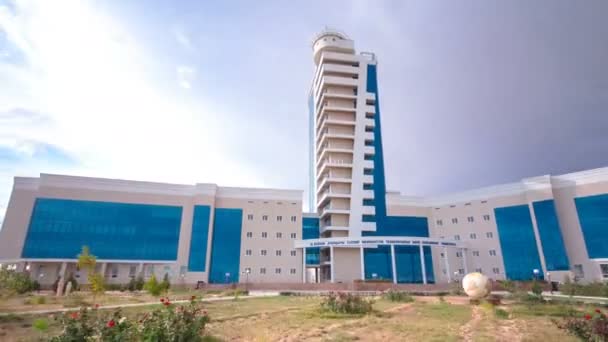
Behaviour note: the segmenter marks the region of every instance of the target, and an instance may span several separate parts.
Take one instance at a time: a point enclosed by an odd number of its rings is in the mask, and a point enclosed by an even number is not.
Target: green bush
[[[42,318],[41,318],[34,320],[34,322],[32,323],[32,327],[36,330],[40,332],[46,332],[44,331],[48,330],[49,324],[47,320]]]
[[[144,286],[145,285],[144,280],[142,276],[140,276],[136,278],[135,283],[135,289],[136,291],[140,291],[143,290]]]
[[[414,298],[407,292],[403,291],[397,291],[390,289],[392,290],[390,290],[383,294],[383,298],[393,302],[413,302]]]
[[[580,296],[603,297],[608,297],[608,284],[601,282],[596,282],[583,285],[584,284],[574,283],[570,281],[569,277],[566,277],[564,283],[559,286],[559,290],[564,294],[572,296],[576,295]]]
[[[338,292],[339,293],[330,292],[328,296],[323,299],[320,305],[322,310],[334,313],[347,314],[365,314],[371,312],[373,309],[373,301],[359,296],[348,293]]]
[[[126,318],[119,309],[106,316],[97,309],[89,310],[83,308],[77,312],[68,313],[55,317],[62,329],[61,335],[51,338],[51,342],[94,341],[191,341],[195,342],[210,340],[204,334],[205,327],[209,320],[206,312],[194,298],[188,305],[175,306],[167,299],[162,298],[163,307],[133,319]]]
[[[532,293],[538,296],[539,296],[542,294],[542,290],[543,290],[541,285],[540,282],[536,281],[533,281],[531,289]]]
[[[105,287],[107,291],[120,291],[122,292],[126,290],[128,286],[129,285],[119,284],[106,284]]]
[[[154,296],[159,296],[163,290],[162,286],[157,280],[155,276],[156,275],[152,275],[149,280],[145,283],[144,288],[147,292]]]
[[[512,293],[516,292],[516,286],[514,282],[510,280],[498,280],[497,282],[500,284],[505,291]]]
[[[585,314],[581,317],[580,315],[578,316],[567,317],[561,321],[554,320],[553,322],[561,329],[562,329],[584,341],[608,341],[608,318],[601,310],[597,309],[594,312]]]
[[[160,284],[161,288],[161,291],[166,293],[170,288],[171,284],[170,285],[169,277],[168,273],[165,273],[163,280]]]
[[[19,273],[12,270],[0,270],[0,289],[9,290],[7,291],[15,292],[19,294],[23,294],[28,292],[40,290],[40,286],[38,282],[30,278],[29,274],[25,273]]]

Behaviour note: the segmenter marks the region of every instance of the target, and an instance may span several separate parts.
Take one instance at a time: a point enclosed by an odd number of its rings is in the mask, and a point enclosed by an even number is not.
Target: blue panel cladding
[[[420,251],[418,246],[395,246],[395,259],[397,271],[397,283],[423,283],[423,280],[420,256]],[[425,245],[423,248],[426,275],[428,283],[434,283],[434,278],[432,260],[431,247]]]
[[[319,239],[319,218],[313,217],[303,217],[302,222],[302,237],[304,240],[309,239]],[[306,248],[306,265],[316,265],[320,264],[320,248]]]
[[[374,120],[375,124],[373,145],[375,150],[373,158],[374,165],[373,172],[374,183],[370,186],[374,193],[376,232],[363,232],[362,236],[410,236],[429,237],[427,217],[408,217],[388,216],[386,205],[386,190],[381,132],[381,124],[378,87],[377,80],[377,65],[368,65],[366,91],[376,95]],[[395,253],[398,282],[422,282],[419,248],[414,246],[415,254],[411,246],[396,246]],[[377,278],[392,279],[392,271],[390,251],[390,246],[380,246],[376,249],[364,249],[365,279],[372,279],[372,275],[376,274]],[[427,279],[429,283],[434,282],[434,274],[430,247],[424,247],[424,254]]]
[[[188,271],[193,272],[204,272],[206,268],[206,259],[208,240],[208,231],[210,215],[210,206],[203,206],[195,205],[194,209],[191,238],[190,243],[189,261],[188,266]]]
[[[377,248],[368,248],[364,249],[364,257],[365,279],[383,279],[392,280],[392,266],[390,252],[390,246],[386,245],[382,245]]]
[[[599,258],[608,258],[608,194],[602,194],[593,196],[579,197],[574,199],[588,255],[590,259]]]
[[[182,207],[176,206],[108,202],[44,198],[36,198],[22,254],[23,258],[56,258],[75,259],[85,245],[89,247],[92,253],[99,259],[130,260],[176,260],[181,223]]]
[[[538,201],[532,203],[534,211],[543,253],[545,260],[546,267],[548,271],[565,271],[569,270],[569,263],[564,244],[558,219],[556,213],[554,202],[551,198],[551,200]]]
[[[216,208],[214,212],[214,219],[212,245],[209,275],[209,282],[218,284],[233,283],[239,282],[240,257],[241,242],[242,220],[243,215],[242,209],[226,208]]]
[[[376,65],[367,65],[367,81],[366,88],[367,92],[375,94],[376,99],[375,103],[374,128],[374,147],[375,151],[374,158],[374,170],[373,174],[374,182],[374,196],[376,200],[376,205],[375,214],[380,222],[386,215],[386,203],[385,199],[386,191],[382,144],[379,100],[379,96],[377,80],[377,69]]]
[[[528,205],[515,205],[517,206],[503,207],[494,209],[499,237],[505,268],[507,278],[513,280],[529,280],[534,278],[533,269],[542,270],[530,213]]]

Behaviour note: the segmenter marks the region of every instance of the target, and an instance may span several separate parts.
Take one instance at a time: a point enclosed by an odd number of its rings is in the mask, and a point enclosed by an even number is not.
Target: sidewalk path
[[[0,317],[5,316],[9,316],[16,315],[14,316],[29,315],[46,315],[56,313],[60,313],[76,311],[80,310],[80,307],[73,307],[71,308],[52,309],[42,310],[37,310],[14,312],[4,313],[0,313]],[[154,305],[162,305],[158,300],[153,302],[135,303],[131,303],[99,306],[99,310],[135,307]],[[279,292],[265,292],[251,291],[249,295],[243,296],[239,296],[239,299],[248,299],[262,297],[278,296]],[[209,297],[207,298],[203,297],[202,302],[212,302],[233,300],[235,296],[228,296],[224,297]],[[188,303],[190,300],[175,300],[171,303]]]

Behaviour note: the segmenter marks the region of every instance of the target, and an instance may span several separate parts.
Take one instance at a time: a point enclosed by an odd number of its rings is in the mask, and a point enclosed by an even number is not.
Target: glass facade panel
[[[194,208],[191,239],[190,244],[188,271],[193,272],[204,272],[206,268],[206,259],[208,240],[208,233],[210,214],[210,206],[203,206],[195,205]]]
[[[535,215],[538,230],[546,265],[547,271],[565,271],[569,270],[569,263],[564,244],[553,200],[546,200],[532,203]]]
[[[176,260],[180,230],[182,207],[176,206],[107,202],[41,198],[36,198],[22,254],[23,258],[76,258],[85,244],[98,259],[141,260]]]
[[[574,199],[577,211],[589,258],[608,258],[608,194],[580,197]]]
[[[366,188],[364,183],[364,189],[374,191],[374,196],[376,232],[363,232],[362,236],[416,236],[429,237],[427,217],[409,217],[387,216],[386,203],[386,189],[384,169],[379,100],[376,65],[367,65],[367,82],[366,91],[376,95],[374,122],[374,151],[373,160],[374,164],[373,173],[374,182],[370,188]],[[420,256],[416,246],[416,257],[409,246],[395,246],[397,276],[398,282],[422,282]],[[392,279],[392,271],[390,251],[390,246],[380,246],[376,249],[364,249],[365,279],[372,279],[372,275],[376,274],[378,278]],[[424,252],[426,264],[427,278],[429,283],[434,283],[432,257],[429,247],[425,247]],[[418,262],[414,262],[414,257]]]
[[[211,255],[209,275],[209,282],[221,284],[224,283],[235,283],[239,282],[240,259],[242,220],[243,214],[242,209],[224,208],[216,208],[214,212],[214,223]]]
[[[535,238],[531,217],[528,205],[516,205],[518,206],[503,207],[494,209],[497,225],[498,233],[504,261],[506,274],[507,278],[513,280],[530,280],[534,278],[533,269],[542,270]],[[542,278],[542,272],[541,270],[540,275]]]
[[[303,217],[302,222],[302,239],[319,239],[319,219],[312,217]],[[320,262],[320,248],[306,248],[306,265],[318,265]]]

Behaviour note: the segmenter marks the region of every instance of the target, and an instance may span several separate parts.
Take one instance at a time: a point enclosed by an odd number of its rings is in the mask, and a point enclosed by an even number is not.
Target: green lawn
[[[557,328],[550,319],[560,317],[572,310],[581,308],[564,305],[544,304],[530,306],[519,304],[508,304],[500,307],[507,315],[496,315],[496,308],[485,304],[472,306],[463,297],[447,297],[444,302],[435,297],[417,297],[414,303],[396,303],[376,298],[373,314],[357,316],[320,314],[319,309],[320,298],[316,297],[287,297],[283,296],[211,302],[204,304],[212,320],[208,327],[208,332],[219,339],[227,341],[304,341],[458,341],[462,340],[477,341],[537,341],[542,339],[556,341],[576,341]],[[0,318],[0,341],[32,341],[42,336],[31,327],[35,317],[12,316]],[[127,317],[134,318],[150,310],[150,306],[123,309]],[[46,336],[58,333],[59,327],[50,320],[50,326]]]

